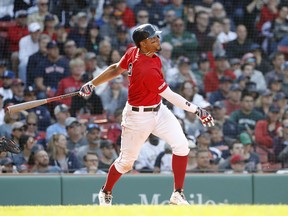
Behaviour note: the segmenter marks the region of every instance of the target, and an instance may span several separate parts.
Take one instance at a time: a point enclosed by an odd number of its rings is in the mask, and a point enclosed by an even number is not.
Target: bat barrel
[[[26,102],[14,105],[8,106],[7,109],[10,114],[18,112],[29,109],[39,106],[40,106],[47,103],[47,99],[40,99],[42,100],[38,100]]]

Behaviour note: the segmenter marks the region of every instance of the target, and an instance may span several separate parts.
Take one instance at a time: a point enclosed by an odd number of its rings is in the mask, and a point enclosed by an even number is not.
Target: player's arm
[[[106,82],[123,73],[127,69],[123,69],[120,65],[120,62],[108,66],[101,74],[100,74],[87,83],[82,86],[79,92],[80,95],[84,97],[90,96],[90,95],[92,92],[93,88],[94,88],[99,85]]]
[[[188,101],[180,95],[174,92],[168,87],[164,90],[164,91],[160,93],[161,96],[176,106],[180,107],[180,108],[189,112],[195,113],[197,116],[201,121],[204,126],[213,126],[214,124],[214,120],[212,116],[205,110]]]

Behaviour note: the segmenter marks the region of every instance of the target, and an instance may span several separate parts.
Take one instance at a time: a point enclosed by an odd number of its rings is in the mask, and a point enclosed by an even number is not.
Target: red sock
[[[122,174],[117,171],[114,164],[112,164],[109,170],[105,185],[103,188],[103,191],[112,191],[113,188],[116,182],[118,181]]]
[[[186,156],[178,156],[173,154],[172,157],[172,168],[174,175],[174,189],[177,190],[183,189],[184,182],[186,170],[186,168],[188,160],[188,155]]]

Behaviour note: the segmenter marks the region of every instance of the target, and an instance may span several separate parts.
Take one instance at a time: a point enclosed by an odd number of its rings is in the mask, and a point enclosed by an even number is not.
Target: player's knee
[[[179,156],[184,156],[188,155],[188,154],[190,150],[188,146],[188,142],[181,142],[183,143],[172,147],[172,153]]]
[[[117,171],[123,174],[129,172],[131,170],[132,170],[134,162],[135,161],[117,161],[115,162],[115,166],[117,170]]]

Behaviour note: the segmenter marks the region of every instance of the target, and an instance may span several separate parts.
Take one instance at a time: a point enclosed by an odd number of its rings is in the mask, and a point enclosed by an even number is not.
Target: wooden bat
[[[80,94],[79,93],[78,91],[76,92],[74,92],[62,95],[49,98],[46,99],[42,99],[31,101],[26,102],[14,105],[8,106],[7,109],[9,113],[14,113],[29,109],[45,104],[55,101],[57,101],[61,100],[65,98],[72,97]]]

